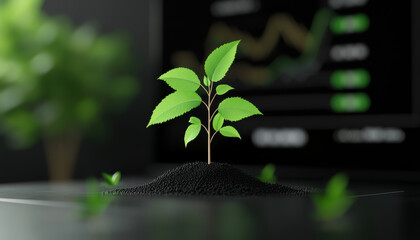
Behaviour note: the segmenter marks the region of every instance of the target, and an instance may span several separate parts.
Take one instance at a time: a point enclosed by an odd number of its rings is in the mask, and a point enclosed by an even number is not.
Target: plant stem
[[[200,85],[204,90],[208,95],[209,93],[205,87],[201,84]]]
[[[207,94],[208,92],[208,102],[207,106],[208,116],[208,125],[207,129],[208,139],[208,164],[211,164],[211,117],[212,119],[211,112],[211,107],[212,101],[211,96],[213,84],[214,83],[210,80],[209,88]]]
[[[211,137],[210,142],[212,142],[212,141],[215,136],[219,131],[218,129],[216,132],[215,131]]]
[[[210,138],[210,123],[211,119],[210,112],[210,100],[211,90],[211,86],[209,86],[209,91],[207,93],[208,97],[207,112],[207,130],[208,128],[207,135],[207,164],[210,164],[211,162],[211,155],[210,150],[211,148],[210,143],[211,145]]]
[[[210,130],[206,133],[208,133],[208,164],[211,164],[211,143]],[[208,111],[208,129],[210,129],[210,111]]]
[[[210,120],[212,120],[218,110],[219,109],[216,109],[211,116]]]
[[[206,127],[202,124],[201,125],[208,134],[208,131]]]
[[[207,107],[205,108],[209,109],[209,107],[203,100],[202,103]]]

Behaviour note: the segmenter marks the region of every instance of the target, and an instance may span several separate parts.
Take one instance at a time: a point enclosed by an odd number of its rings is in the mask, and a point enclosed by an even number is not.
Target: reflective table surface
[[[78,240],[89,239],[156,239],[228,239],[232,240],[257,239],[405,239],[420,239],[420,187],[416,184],[384,184],[358,183],[350,186],[356,201],[345,215],[333,221],[318,221],[314,216],[314,206],[310,197],[280,197],[214,198],[138,197],[119,197],[111,199],[102,210],[90,215],[82,214],[86,206],[86,198],[94,193],[87,193],[86,182],[81,181],[67,184],[33,183],[5,184],[0,185],[0,239],[29,239],[33,240],[64,239]],[[135,186],[147,182],[148,179],[135,179],[124,181],[123,186]]]

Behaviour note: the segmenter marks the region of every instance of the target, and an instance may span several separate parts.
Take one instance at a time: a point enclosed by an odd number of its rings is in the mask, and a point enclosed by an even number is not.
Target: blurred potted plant
[[[71,178],[82,136],[89,133],[92,128],[102,125],[102,117],[113,110],[121,109],[136,93],[138,83],[130,73],[130,58],[126,40],[120,36],[99,36],[90,24],[75,28],[64,19],[49,17],[41,12],[42,0],[9,0],[0,2],[0,130],[7,138],[13,147],[23,148],[31,146],[41,139],[44,141],[47,161],[51,180],[67,180]]]

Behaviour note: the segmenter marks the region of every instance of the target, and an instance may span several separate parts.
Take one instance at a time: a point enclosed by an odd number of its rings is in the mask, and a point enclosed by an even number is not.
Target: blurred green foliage
[[[132,75],[130,52],[127,39],[119,35],[99,36],[92,25],[85,25],[75,28],[64,18],[50,17],[41,12],[42,0],[0,0],[0,131],[7,136],[14,147],[28,147],[42,137],[58,136],[71,131],[77,131],[83,133],[102,124],[102,117],[113,110],[121,110],[137,92],[138,83]]]
[[[343,216],[347,212],[354,202],[354,198],[352,198],[352,194],[347,190],[348,181],[348,177],[344,174],[338,173],[331,178],[327,184],[325,191],[325,193],[316,193],[312,195],[312,199],[315,206],[315,217],[319,220],[328,221],[337,219]]]
[[[104,213],[110,204],[115,200],[115,196],[110,194],[105,194],[100,190],[100,186],[95,178],[89,178],[86,182],[86,197],[82,198],[79,202],[81,207],[80,216],[83,219],[88,219],[97,216],[99,216]],[[102,173],[103,178],[106,184],[101,184],[102,186],[109,187],[115,187],[120,184],[121,172],[117,170],[112,176],[106,173]]]
[[[80,209],[79,216],[83,219],[89,219],[98,216],[102,215],[115,198],[113,195],[104,195],[100,190],[99,185],[96,179],[92,178],[87,180],[86,186],[87,190],[86,196],[79,201],[80,205]]]
[[[258,179],[263,182],[272,183],[276,183],[277,179],[275,175],[275,166],[272,164],[267,164],[261,171],[260,175],[257,176]]]

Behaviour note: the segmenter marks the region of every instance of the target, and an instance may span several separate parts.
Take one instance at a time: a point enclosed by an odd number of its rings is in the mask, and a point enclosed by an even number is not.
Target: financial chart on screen
[[[214,150],[221,161],[256,163],[272,162],[285,164],[330,165],[364,167],[376,167],[378,161],[385,156],[402,157],[405,153],[415,150],[420,141],[418,130],[419,118],[419,77],[416,70],[420,65],[416,43],[418,39],[418,21],[415,12],[418,7],[416,1],[370,0],[333,0],[319,1],[289,0],[279,1],[243,0],[187,1],[168,1],[163,1],[163,71],[182,66],[193,69],[199,76],[204,76],[203,64],[208,54],[219,45],[231,41],[241,39],[236,59],[224,81],[236,88],[230,95],[239,95],[253,102],[264,113],[263,117],[250,118],[236,125],[243,136],[243,141],[219,138],[215,140]],[[162,142],[174,153],[186,154],[182,144],[173,142],[181,138],[187,126],[185,120],[179,120],[174,126],[162,127],[161,133],[169,139]],[[190,150],[205,153],[204,136]],[[420,166],[416,163],[407,159],[403,166]],[[372,161],[367,163],[360,160],[364,157],[372,157]]]

